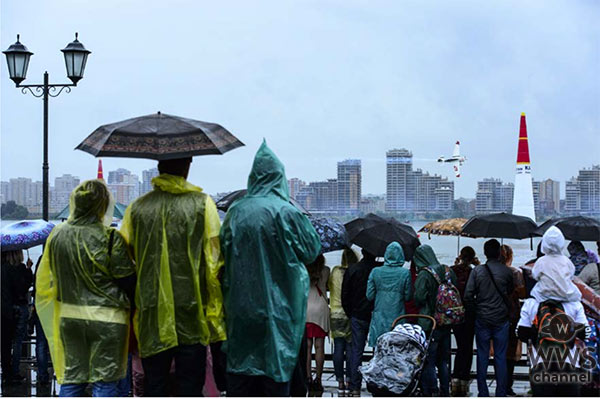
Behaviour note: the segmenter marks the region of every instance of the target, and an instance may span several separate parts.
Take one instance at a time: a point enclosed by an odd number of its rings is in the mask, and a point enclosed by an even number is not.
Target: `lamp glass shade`
[[[76,37],[74,41],[68,44],[67,47],[61,50],[64,55],[67,72],[67,76],[76,84],[83,76],[88,56],[91,52],[86,49],[82,43],[78,41],[78,36],[76,32]]]
[[[26,47],[19,42],[17,38],[17,42],[13,44],[5,51],[3,51],[6,57],[9,72],[9,76],[17,85],[26,78],[27,71],[30,58],[33,53],[29,52]]]

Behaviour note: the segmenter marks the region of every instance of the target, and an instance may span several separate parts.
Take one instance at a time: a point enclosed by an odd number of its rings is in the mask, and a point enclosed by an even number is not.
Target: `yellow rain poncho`
[[[256,155],[248,180],[248,193],[229,208],[220,234],[225,257],[224,288],[228,338],[224,348],[227,354],[227,371],[234,374],[254,376],[266,376],[278,382],[289,381],[297,360],[305,327],[309,280],[305,265],[313,262],[321,248],[320,239],[308,218],[288,202],[289,196],[284,167],[272,151],[263,143]]]
[[[349,319],[343,310],[341,296],[343,277],[345,273],[348,269],[349,265],[358,262],[358,257],[352,249],[345,249],[343,252],[341,265],[334,267],[330,275],[328,283],[328,288],[330,292],[330,300],[331,338],[343,338],[350,343],[351,337],[351,331]]]
[[[131,247],[137,268],[136,307],[134,326],[141,357],[148,357],[178,345],[207,344],[224,340],[225,334],[221,287],[217,276],[222,265],[219,240],[220,221],[214,201],[199,188],[189,183],[182,177],[166,174],[162,174],[152,180],[154,190],[136,200],[127,208],[122,225],[121,232]]]
[[[122,236],[118,231],[104,225],[102,221],[110,202],[110,194],[105,184],[97,179],[81,183],[72,193],[70,199],[71,212],[68,220],[54,228],[47,242],[36,278],[36,309],[49,344],[53,366],[59,384],[75,384],[102,381],[109,382],[124,378],[126,373],[130,311],[130,304],[125,292],[116,285],[115,280],[129,276],[136,271]]]

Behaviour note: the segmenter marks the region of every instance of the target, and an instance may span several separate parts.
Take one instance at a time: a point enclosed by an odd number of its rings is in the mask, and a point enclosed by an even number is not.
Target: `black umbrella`
[[[470,235],[474,237],[482,237],[507,238],[518,239],[529,238],[531,234],[537,227],[536,223],[530,218],[522,216],[509,214],[503,212],[501,213],[482,215],[478,215],[471,218],[462,226],[462,235]]]
[[[243,197],[248,193],[246,189],[241,190],[234,191],[217,201],[216,204],[217,208],[225,212],[226,212],[233,203],[237,200]],[[309,216],[310,214],[301,204],[294,199],[290,197],[289,202],[304,214]]]
[[[100,126],[75,148],[99,157],[148,158],[158,160],[164,160],[189,157],[197,155],[223,154],[244,144],[223,127],[217,124],[200,121],[159,113],[130,119],[106,125]]]
[[[383,256],[388,245],[392,242],[396,241],[402,246],[406,260],[411,260],[415,250],[420,244],[417,234],[411,226],[402,223],[393,218],[383,218],[373,214],[368,214],[367,216],[356,219],[345,224],[346,230],[350,241],[376,256]]]
[[[591,217],[581,216],[575,216],[571,217],[554,218],[547,221],[542,224],[532,234],[536,236],[542,236],[550,226],[555,226],[561,230],[566,239],[570,240],[585,241],[600,241],[600,221]]]

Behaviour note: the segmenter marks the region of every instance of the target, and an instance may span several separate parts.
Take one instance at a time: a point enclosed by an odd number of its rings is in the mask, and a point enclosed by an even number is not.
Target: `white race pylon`
[[[513,204],[513,208],[512,213],[516,215],[525,216],[530,218],[536,222],[533,194],[533,190],[527,132],[525,113],[521,113],[518,148],[517,163],[514,189]]]

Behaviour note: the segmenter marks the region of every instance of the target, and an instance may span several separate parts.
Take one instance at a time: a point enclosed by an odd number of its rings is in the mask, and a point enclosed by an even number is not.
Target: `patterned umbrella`
[[[450,219],[445,219],[431,222],[422,227],[418,232],[425,232],[429,234],[442,235],[451,235],[456,236],[461,235],[465,236],[467,234],[462,234],[462,227],[468,220],[464,218],[452,218]]]
[[[1,250],[6,251],[23,249],[27,249],[45,243],[50,233],[54,226],[54,224],[40,219],[36,220],[30,220],[18,222],[6,226],[1,229]]]
[[[331,218],[310,218],[311,223],[319,235],[322,247],[321,253],[323,253],[350,248],[351,244],[348,239],[345,227],[341,222]]]
[[[166,114],[157,113],[100,126],[75,148],[99,157],[147,158],[158,160],[164,160],[189,157],[199,155],[221,154],[244,145],[232,134],[220,125]]]

